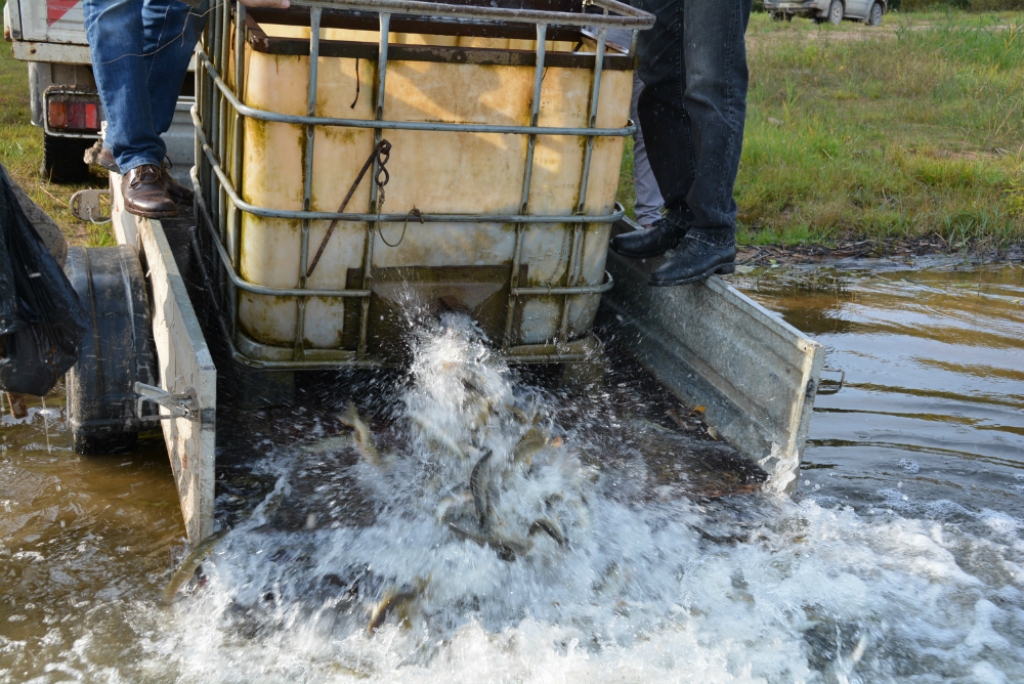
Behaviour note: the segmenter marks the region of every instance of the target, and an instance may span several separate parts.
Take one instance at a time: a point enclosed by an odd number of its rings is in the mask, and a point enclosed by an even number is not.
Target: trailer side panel
[[[653,287],[648,285],[650,272],[661,260],[629,260],[610,252],[607,266],[618,284],[605,297],[608,311],[625,330],[630,348],[644,367],[688,405],[707,407],[704,416],[708,424],[771,474],[775,488],[788,493],[795,489],[800,456],[806,438],[825,349],[774,314],[713,276],[702,283],[676,287]]]
[[[153,329],[162,389],[171,394],[194,393],[197,408],[192,416],[162,420],[164,436],[176,483],[189,542],[194,545],[213,532],[215,459],[216,369],[160,221],[137,218],[138,237],[145,254],[152,291]]]

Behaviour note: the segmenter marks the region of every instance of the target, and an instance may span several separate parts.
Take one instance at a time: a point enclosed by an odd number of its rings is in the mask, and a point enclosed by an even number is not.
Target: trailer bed
[[[580,449],[587,459],[587,444],[601,444],[603,464],[612,468],[640,450],[655,478],[642,496],[681,496],[709,500],[759,490],[765,486],[781,491],[793,491],[824,349],[719,279],[677,288],[650,288],[645,273],[657,263],[630,262],[614,256],[608,259],[618,286],[605,297],[597,331],[607,349],[608,373],[598,390],[564,395],[559,371],[543,368],[519,371],[521,377],[558,397],[560,430],[581,435]],[[138,220],[121,210],[118,177],[112,176],[115,229],[119,241],[140,246],[151,283],[161,388],[171,394],[196,396],[195,413],[161,421],[189,537],[193,545],[213,531],[215,513],[226,524],[259,502],[266,486],[255,465],[268,450],[304,449],[329,437],[343,437],[348,429],[337,419],[350,399],[359,404],[371,426],[387,435],[389,408],[367,396],[368,376],[400,378],[396,371],[385,369],[298,373],[266,372],[245,368],[232,359],[222,323],[204,283],[203,269],[191,245],[193,221],[190,213],[173,220]],[[286,528],[305,525],[322,473],[296,483],[295,505],[283,505],[274,524]],[[329,478],[342,480],[356,452],[333,441],[319,452]],[[247,401],[247,388],[282,387],[282,408],[264,408]],[[359,505],[353,500],[352,508],[319,518],[321,523],[360,520]]]

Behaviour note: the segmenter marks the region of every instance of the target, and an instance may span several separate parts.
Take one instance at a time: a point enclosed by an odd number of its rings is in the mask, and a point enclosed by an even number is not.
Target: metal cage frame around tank
[[[215,302],[219,323],[235,362],[267,370],[292,370],[379,366],[381,361],[367,354],[369,308],[373,273],[373,234],[380,224],[408,222],[409,215],[378,213],[378,185],[370,182],[370,213],[311,212],[313,151],[316,126],[373,129],[375,146],[381,142],[383,129],[522,134],[529,135],[519,214],[423,214],[415,219],[420,222],[515,223],[515,239],[502,351],[512,363],[559,363],[583,360],[596,346],[592,337],[574,341],[567,340],[570,298],[581,295],[599,295],[612,287],[610,273],[600,285],[579,285],[582,235],[588,223],[614,223],[625,213],[619,204],[610,215],[583,215],[595,137],[632,135],[636,126],[631,120],[622,128],[596,128],[608,29],[630,29],[631,39],[626,59],[635,60],[638,32],[654,25],[654,16],[613,0],[584,0],[581,12],[571,12],[428,3],[414,0],[292,0],[292,8],[308,8],[310,29],[307,115],[288,115],[246,106],[222,76],[229,63],[230,40],[235,40],[235,54],[243,54],[245,41],[253,38],[245,7],[230,1],[214,5],[197,53],[197,101],[191,113],[195,129],[197,167],[192,170],[198,228],[192,229],[192,245],[207,281],[222,302]],[[513,25],[535,29],[534,76],[530,126],[513,125],[394,121],[385,120],[384,99],[392,15],[408,20],[427,16],[433,21],[490,26]],[[375,115],[373,120],[316,117],[318,58],[321,54],[320,30],[325,10],[344,10],[376,18],[380,37],[376,52]],[[306,127],[302,210],[278,210],[249,204],[239,194],[243,122],[246,117],[271,122],[298,124]],[[546,63],[546,42],[551,28],[592,29],[596,38],[588,122],[586,127],[538,126],[542,82]],[[248,282],[240,276],[227,249],[228,198],[235,213],[232,230],[239,232],[242,212],[264,217],[301,220],[299,288],[274,288]],[[573,215],[526,215],[537,135],[573,135],[586,139],[579,198]],[[362,285],[359,289],[329,290],[306,288],[310,227],[313,220],[365,221],[367,230]],[[298,307],[295,342],[287,359],[283,347],[276,358],[260,357],[259,344],[237,337],[237,290],[260,295],[296,297]],[[566,287],[519,287],[523,235],[527,223],[572,224]],[[359,299],[361,304],[357,349],[307,349],[302,341],[308,297]],[[558,337],[550,344],[510,345],[517,297],[562,296]],[[234,117],[234,179],[222,166],[228,151],[228,116]],[[244,82],[244,60],[234,60],[234,84]],[[215,272],[213,280],[203,263],[208,257]],[[371,179],[378,175],[378,160],[374,158]],[[239,246],[237,233],[228,244]]]

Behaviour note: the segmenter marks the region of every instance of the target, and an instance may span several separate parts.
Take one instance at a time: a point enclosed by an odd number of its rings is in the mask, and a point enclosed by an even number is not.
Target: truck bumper
[[[19,60],[33,62],[44,62],[75,65],[92,65],[88,46],[84,45],[25,41],[14,41],[12,44],[14,57]]]

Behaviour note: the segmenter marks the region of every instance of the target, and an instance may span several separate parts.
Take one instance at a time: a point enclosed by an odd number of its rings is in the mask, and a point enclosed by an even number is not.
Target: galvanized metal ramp
[[[701,283],[675,287],[653,287],[648,284],[650,273],[663,259],[631,260],[609,252],[607,268],[617,285],[602,298],[603,319],[621,329],[626,346],[647,370],[688,406],[706,406],[705,419],[727,439],[771,474],[773,486],[788,493],[795,489],[801,451],[806,437],[824,356],[824,347],[715,276]],[[617,232],[636,229],[636,224],[626,220],[616,225]]]

